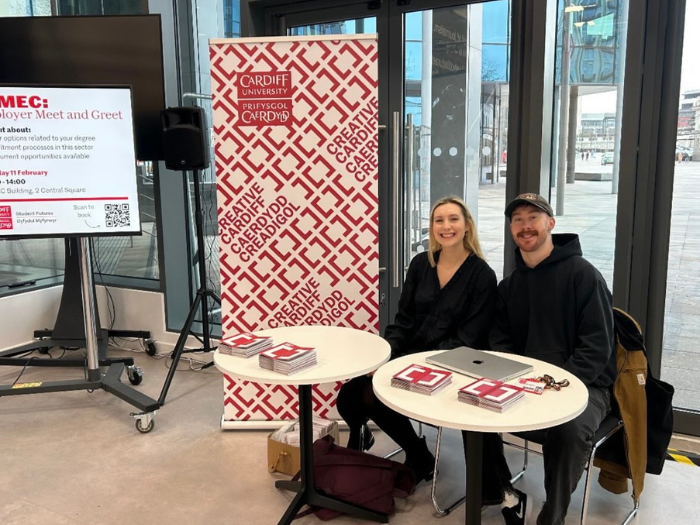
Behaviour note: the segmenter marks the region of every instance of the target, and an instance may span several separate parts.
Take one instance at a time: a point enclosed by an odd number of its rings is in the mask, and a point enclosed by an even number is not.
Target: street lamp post
[[[560,112],[557,169],[557,182],[556,215],[564,215],[564,198],[565,198],[567,147],[568,143],[568,125],[569,113],[570,83],[570,18],[569,13],[577,6],[568,6],[564,8],[563,18],[561,74],[560,91]]]

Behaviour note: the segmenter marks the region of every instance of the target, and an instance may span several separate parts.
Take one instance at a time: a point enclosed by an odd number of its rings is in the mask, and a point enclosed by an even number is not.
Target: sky
[[[700,32],[696,30],[700,25],[700,0],[688,0],[686,4],[685,31],[684,35],[683,56],[681,75],[681,93],[689,90],[700,89],[700,67],[698,67],[697,60],[693,60],[693,56],[700,47]],[[585,96],[580,98],[581,113],[614,113],[616,104],[616,91]]]

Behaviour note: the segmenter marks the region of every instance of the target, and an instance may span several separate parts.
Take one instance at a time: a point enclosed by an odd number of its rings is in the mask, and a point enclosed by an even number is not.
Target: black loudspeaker
[[[197,170],[206,169],[209,165],[209,153],[205,138],[206,124],[203,109],[196,107],[173,107],[161,111],[161,118],[163,129],[163,144],[165,165],[168,169],[177,170]]]

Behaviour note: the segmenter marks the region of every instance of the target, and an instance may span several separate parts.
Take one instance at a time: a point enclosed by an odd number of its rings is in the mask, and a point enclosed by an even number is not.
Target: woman
[[[496,275],[484,260],[473,219],[464,202],[457,197],[447,197],[436,202],[431,211],[428,251],[419,254],[411,261],[399,302],[399,308],[393,324],[386,328],[384,338],[391,344],[392,358],[413,353],[438,349],[451,349],[461,346],[486,349],[496,295]],[[435,460],[424,439],[418,437],[409,419],[387,407],[374,396],[371,375],[356,378],[343,385],[337,399],[337,409],[350,428],[348,448],[368,450],[375,441],[366,423],[370,418],[405,451],[406,457],[405,463],[414,469],[418,480],[432,480]]]

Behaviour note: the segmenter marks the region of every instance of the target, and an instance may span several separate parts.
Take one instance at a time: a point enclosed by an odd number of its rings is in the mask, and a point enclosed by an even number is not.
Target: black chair
[[[613,415],[608,415],[603,421],[597,431],[593,439],[593,443],[586,467],[586,475],[580,524],[585,525],[590,493],[591,483],[592,479],[591,472],[596,452],[598,448],[614,434],[622,429],[624,425],[622,420],[618,417]],[[522,469],[512,478],[511,482],[515,484],[524,474],[528,464],[528,453],[533,453],[539,455],[543,454],[539,451],[528,447],[529,441],[525,440],[523,445],[517,444],[504,439],[504,444],[524,451],[524,460]],[[627,525],[637,514],[639,507],[639,501],[635,499],[633,508],[628,514],[621,525]],[[535,432],[535,439],[530,433],[531,441],[541,445],[542,443],[538,438]]]

